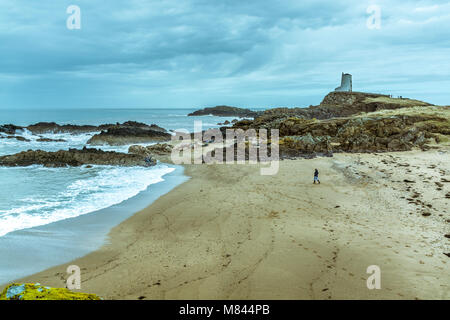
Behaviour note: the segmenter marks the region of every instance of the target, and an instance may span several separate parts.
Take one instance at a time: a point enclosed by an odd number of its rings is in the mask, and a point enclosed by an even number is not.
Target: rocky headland
[[[280,153],[282,157],[292,157],[318,153],[331,154],[335,152],[373,152],[406,151],[416,147],[424,149],[429,148],[432,144],[448,142],[450,133],[450,107],[435,106],[418,100],[389,98],[389,96],[372,94],[341,92],[332,92],[326,96],[320,105],[307,108],[295,108],[291,109],[283,108],[266,110],[263,114],[252,120],[242,120],[234,124],[232,128],[249,129],[278,129],[280,136]]]
[[[356,92],[331,92],[327,94],[319,105],[306,108],[278,108],[270,109],[265,111],[255,119],[255,124],[262,124],[265,122],[276,122],[277,119],[284,119],[288,117],[294,117],[306,119],[328,119],[338,117],[348,117],[362,112],[367,113],[388,109],[396,109],[420,106],[433,106],[430,104],[422,101],[404,98],[392,98],[387,95],[376,94]]]

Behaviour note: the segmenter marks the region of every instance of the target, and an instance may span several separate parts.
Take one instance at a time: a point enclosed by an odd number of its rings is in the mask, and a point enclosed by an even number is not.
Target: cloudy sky
[[[341,72],[353,73],[354,91],[379,92],[422,99],[437,104],[450,104],[450,1],[360,0],[343,1],[327,0],[121,0],[98,1],[88,0],[16,0],[12,1],[0,0],[0,108],[78,108],[103,107],[132,108],[200,107],[224,104],[247,107],[290,106],[306,106],[319,103],[324,95],[339,85]],[[81,10],[81,29],[69,30],[66,25],[69,15],[65,12],[70,5],[77,5]],[[374,5],[381,7],[381,26],[375,29],[369,8]]]

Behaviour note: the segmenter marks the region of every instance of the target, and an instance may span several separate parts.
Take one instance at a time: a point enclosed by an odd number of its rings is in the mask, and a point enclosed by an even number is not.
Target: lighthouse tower
[[[352,75],[347,73],[342,73],[341,84],[339,88],[338,86],[335,90],[335,91],[340,92],[352,92]]]

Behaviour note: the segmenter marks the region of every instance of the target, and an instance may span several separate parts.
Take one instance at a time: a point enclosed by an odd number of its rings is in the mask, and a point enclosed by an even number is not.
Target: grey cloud
[[[186,107],[199,104],[211,105],[225,103],[250,106],[287,105],[307,105],[320,102],[321,97],[336,86],[341,71],[354,73],[355,87],[361,90],[386,91],[395,94],[409,93],[414,97],[441,104],[450,98],[444,91],[450,68],[448,57],[450,49],[450,6],[447,1],[349,1],[345,3],[328,0],[291,1],[231,0],[214,1],[208,0],[174,1],[115,0],[102,3],[85,0],[41,1],[18,0],[0,4],[0,107],[44,107],[54,107],[83,105],[160,107],[174,91],[178,94],[171,97],[171,106]],[[369,31],[366,26],[366,8],[373,3],[379,3],[382,9],[382,29]],[[65,26],[67,15],[65,11],[69,4],[78,4],[82,11],[82,30],[67,30]],[[76,100],[67,97],[83,97]]]

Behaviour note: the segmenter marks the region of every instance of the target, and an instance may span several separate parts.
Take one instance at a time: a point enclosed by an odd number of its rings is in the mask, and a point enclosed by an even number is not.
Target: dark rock
[[[14,124],[8,124],[4,125],[0,125],[0,132],[1,132],[5,133],[9,135],[13,135],[16,134],[16,131],[20,131],[23,130],[23,127],[12,125]]]
[[[172,151],[173,147],[171,145],[164,143],[162,143],[144,147],[145,146],[134,145],[129,147],[128,152],[128,153],[137,154],[143,156],[150,156],[155,155],[159,156],[164,155],[170,155]]]
[[[188,116],[203,116],[208,115],[221,116],[232,117],[234,116],[243,118],[244,117],[250,117],[252,118],[257,116],[261,114],[261,112],[256,112],[249,109],[246,109],[228,106],[215,106],[217,107],[206,108],[199,110],[196,111],[192,113],[188,114]]]
[[[429,140],[427,136],[432,137],[436,135],[450,135],[450,123],[445,113],[449,111],[449,107],[442,107],[442,116],[431,113],[408,112],[403,109],[403,113],[392,114],[360,115],[322,120],[310,119],[295,116],[277,115],[270,117],[266,114],[253,120],[243,120],[234,124],[233,129],[279,129],[280,138],[280,153],[290,154],[292,157],[296,154],[309,153],[356,152],[374,152],[407,151],[415,147],[422,148]]]
[[[26,128],[34,134],[55,133],[70,133],[75,134],[98,131],[98,128],[96,126],[86,125],[70,125],[72,124],[64,125],[60,125],[53,122],[40,122],[29,126]]]
[[[152,142],[167,141],[171,139],[171,134],[164,132],[160,130],[156,130],[148,128],[137,127],[121,126],[114,126],[105,131],[103,131],[99,134],[94,135],[87,143],[91,145],[124,145],[136,143],[145,143]]]
[[[166,132],[165,129],[160,127],[155,124],[147,125],[148,124],[132,121],[128,121],[121,124],[120,123],[114,124],[103,124],[99,126],[87,125],[74,125],[70,124],[64,125],[60,125],[54,122],[40,122],[29,126],[26,128],[34,134],[53,133],[65,133],[78,134],[83,133],[96,132],[110,129],[116,127],[127,127],[141,129],[150,129],[161,132]]]
[[[30,142],[30,140],[25,138],[21,136],[7,136],[6,139],[15,139],[19,141],[26,142]]]
[[[0,165],[13,167],[18,166],[43,165],[47,167],[79,166],[88,164],[93,165],[135,166],[147,166],[144,157],[134,154],[129,154],[114,152],[108,152],[97,149],[92,149],[84,148],[80,150],[78,149],[61,150],[54,152],[49,152],[38,150],[35,151],[29,150],[12,155],[0,156]]]
[[[40,142],[67,142],[66,140],[62,139],[58,139],[44,138],[40,138],[35,141]]]

